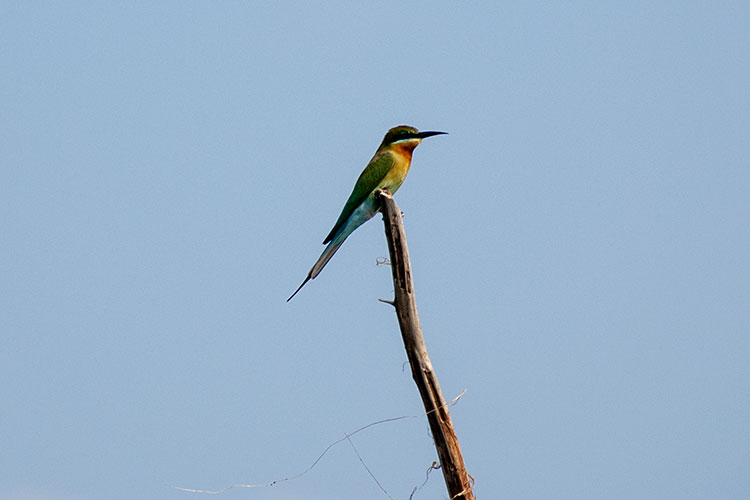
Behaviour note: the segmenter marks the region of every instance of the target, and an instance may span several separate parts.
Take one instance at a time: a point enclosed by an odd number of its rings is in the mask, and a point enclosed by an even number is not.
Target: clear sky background
[[[379,216],[355,232],[320,276],[286,304],[316,258],[357,177],[390,126],[404,124],[451,133],[425,140],[415,153],[411,173],[396,198],[404,213],[425,340],[447,399],[467,390],[451,413],[479,499],[750,499],[750,89],[750,8],[747,2],[300,2],[4,2],[0,17],[0,498],[12,500],[191,500],[214,497],[175,490],[173,486],[216,490],[234,483],[265,483],[303,472],[330,443],[369,423],[395,416],[418,416],[371,427],[351,438],[363,461],[393,498],[406,499],[436,458],[416,388],[410,378],[393,309],[376,299],[393,297],[390,269],[375,262],[388,253]],[[229,490],[218,499],[386,499],[345,440],[304,476],[272,487]],[[441,474],[436,471],[414,499],[447,498]]]

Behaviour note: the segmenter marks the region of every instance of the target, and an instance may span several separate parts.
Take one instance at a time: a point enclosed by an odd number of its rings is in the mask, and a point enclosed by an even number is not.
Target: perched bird
[[[375,215],[380,208],[379,203],[375,198],[375,192],[380,189],[387,189],[394,194],[403,182],[409,170],[413,151],[424,138],[447,133],[434,131],[419,132],[415,127],[402,125],[393,128],[388,131],[373,157],[359,177],[342,211],[332,229],[323,242],[327,246],[296,291],[288,298],[287,302],[293,298],[307,282],[317,276],[352,232]]]

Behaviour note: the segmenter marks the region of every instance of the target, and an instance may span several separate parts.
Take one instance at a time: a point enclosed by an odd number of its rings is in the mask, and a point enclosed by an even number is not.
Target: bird
[[[410,167],[413,151],[424,138],[448,133],[436,131],[420,131],[412,126],[400,125],[388,130],[376,152],[359,177],[335,224],[322,243],[327,245],[318,259],[309,271],[303,282],[287,300],[288,303],[302,288],[309,281],[317,276],[352,232],[375,215],[381,207],[376,197],[376,191],[386,189],[394,194],[404,182]]]

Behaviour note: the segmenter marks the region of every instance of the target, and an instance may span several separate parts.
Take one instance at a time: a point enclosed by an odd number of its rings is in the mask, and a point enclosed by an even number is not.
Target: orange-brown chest
[[[383,180],[383,186],[388,188],[393,194],[399,188],[405,179],[409,170],[414,147],[409,147],[397,146],[393,148],[394,165]]]

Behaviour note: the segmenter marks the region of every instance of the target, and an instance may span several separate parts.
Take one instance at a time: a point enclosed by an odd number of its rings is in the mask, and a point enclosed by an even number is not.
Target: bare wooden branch
[[[387,190],[380,190],[376,195],[381,205],[381,211],[384,216],[385,231],[389,249],[394,286],[394,304],[404,344],[414,379],[423,402],[445,481],[451,500],[474,500],[473,487],[473,480],[466,471],[459,444],[452,423],[448,407],[443,397],[423,340],[414,294],[409,257],[400,209]]]

